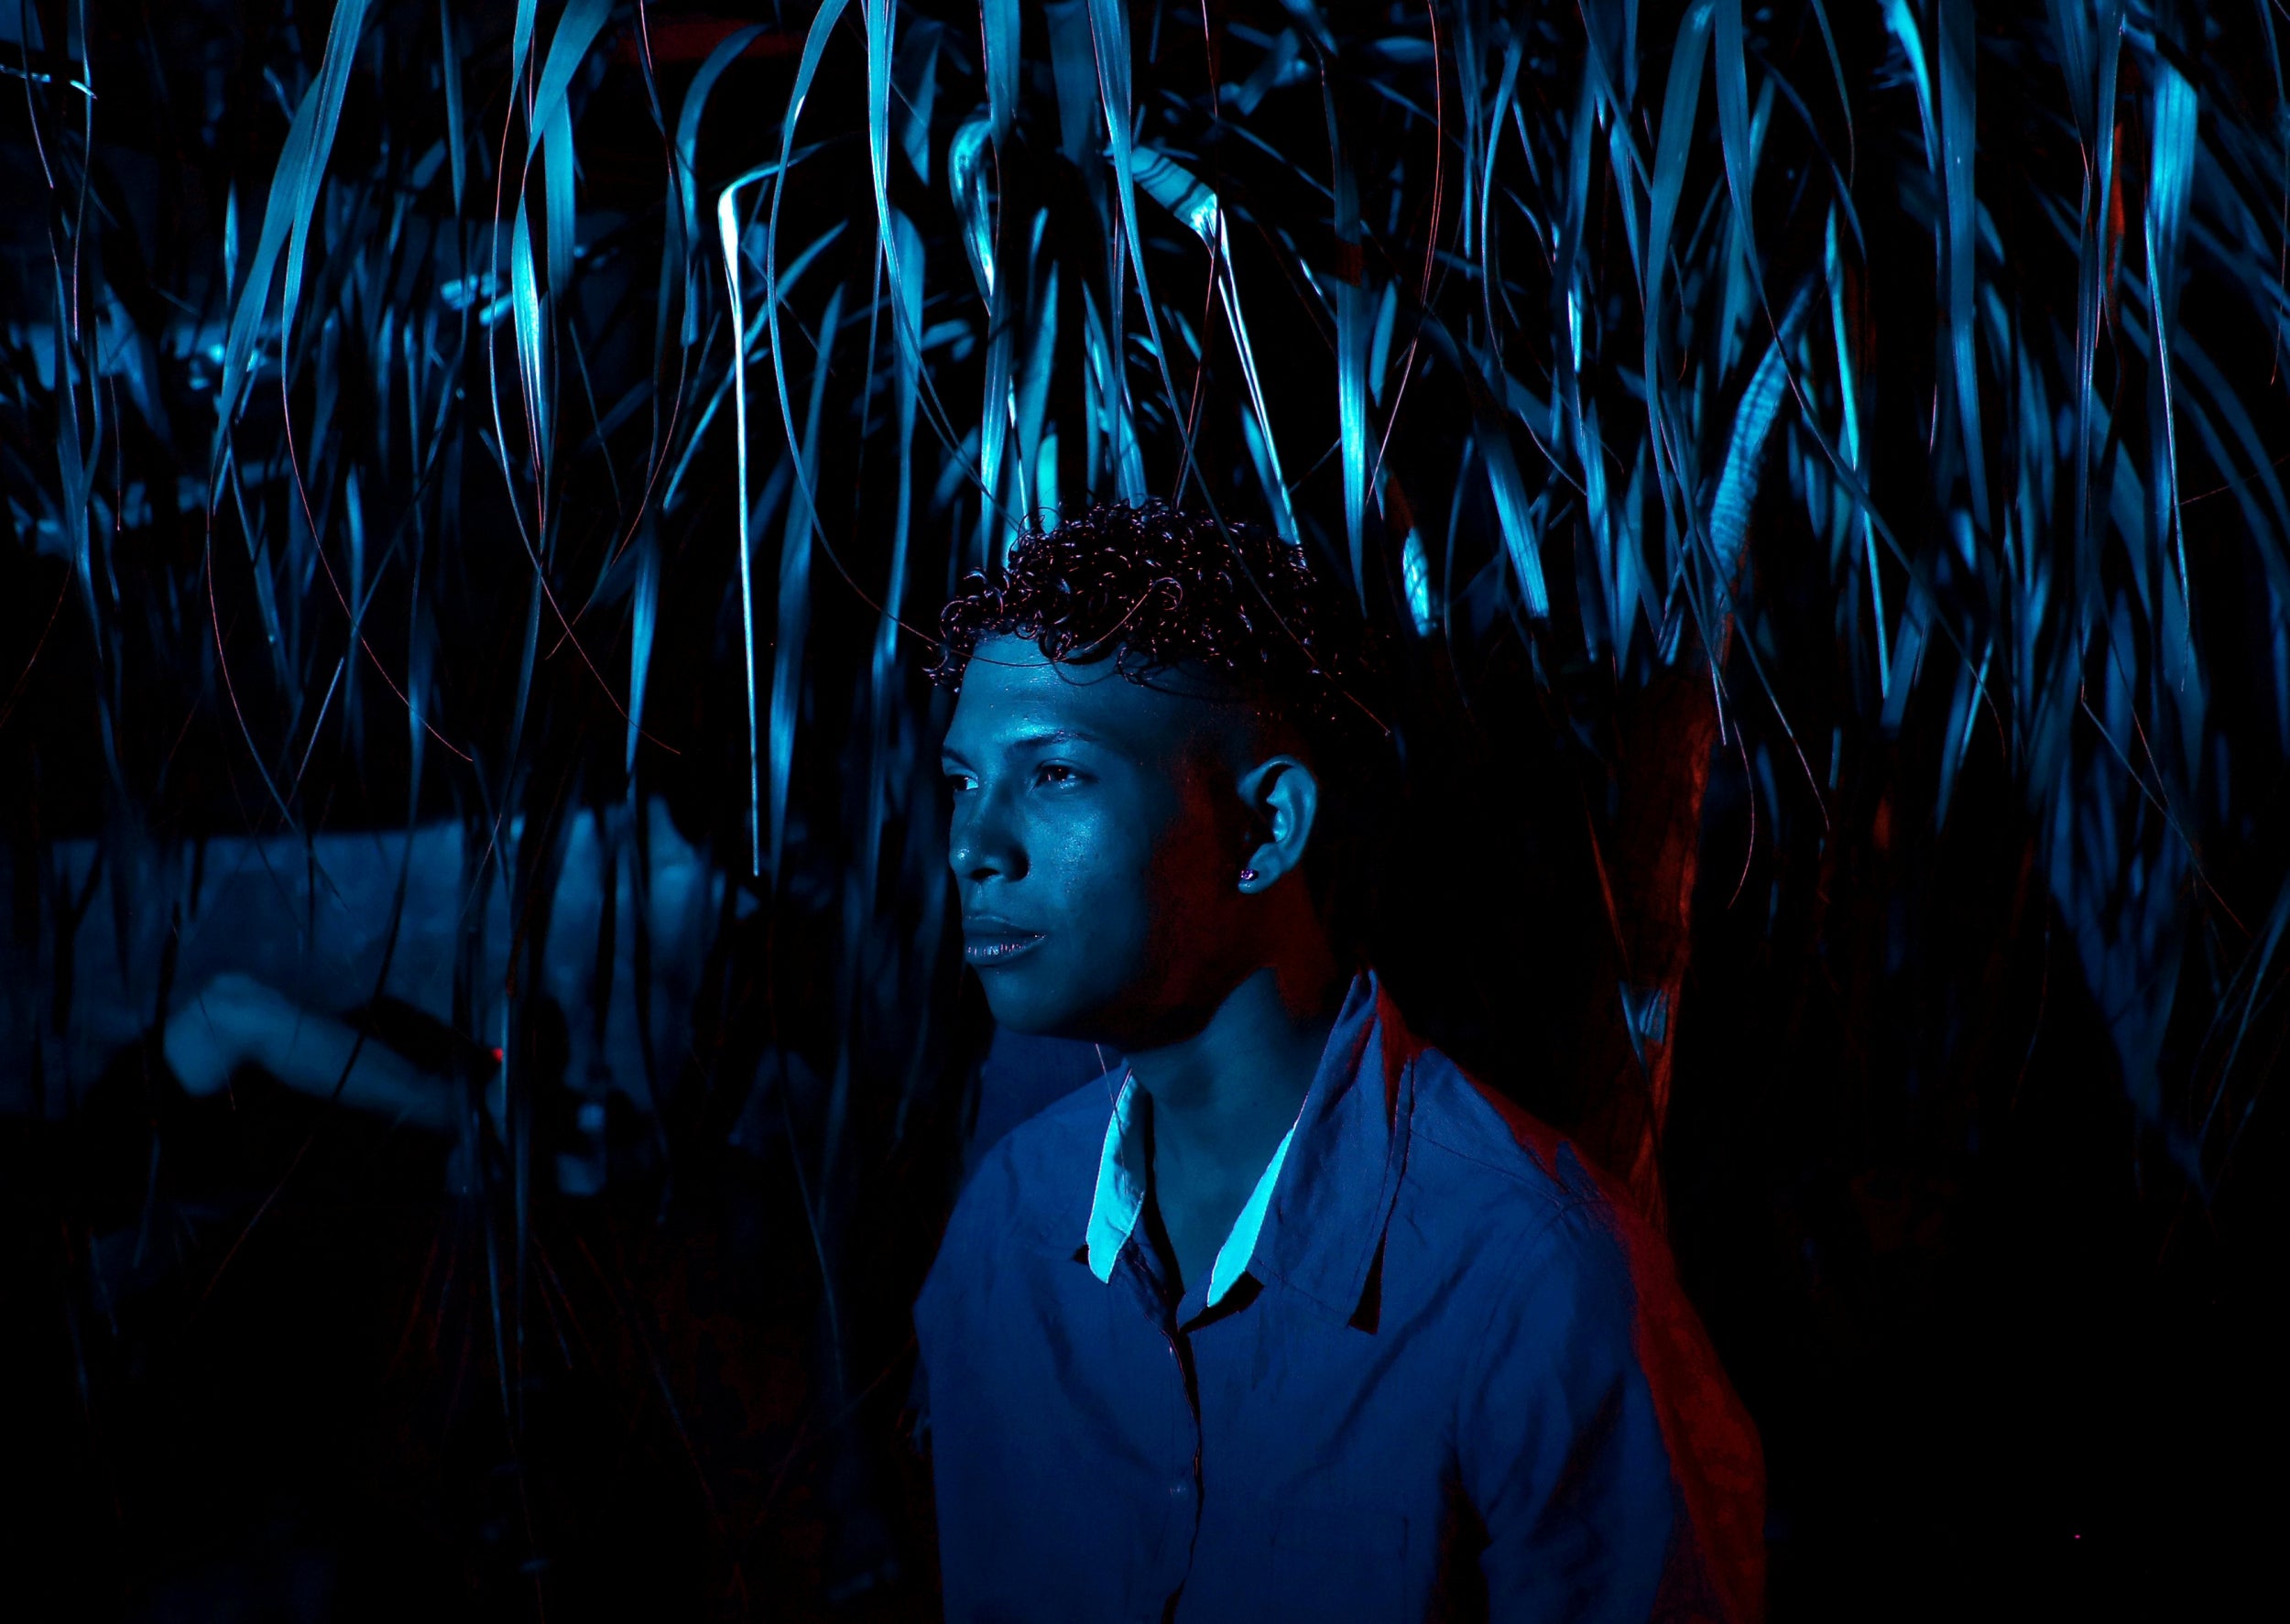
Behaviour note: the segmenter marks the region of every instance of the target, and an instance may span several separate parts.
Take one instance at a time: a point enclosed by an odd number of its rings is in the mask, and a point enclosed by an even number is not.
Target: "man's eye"
[[[1044,763],[1038,769],[1037,781],[1046,785],[1060,786],[1079,782],[1082,776],[1074,769],[1063,764],[1054,763]]]
[[[975,780],[970,774],[952,769],[946,769],[943,774],[947,785],[954,792],[961,793],[975,786]]]

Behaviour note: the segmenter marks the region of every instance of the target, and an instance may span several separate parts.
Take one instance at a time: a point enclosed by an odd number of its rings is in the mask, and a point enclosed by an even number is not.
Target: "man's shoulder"
[[[949,1244],[960,1237],[973,1247],[986,1246],[1015,1230],[1048,1236],[1070,1229],[1077,1243],[1084,1231],[1106,1128],[1111,1115],[1114,1084],[1110,1073],[1080,1086],[1008,1131],[984,1153],[959,1194],[948,1234]]]
[[[1438,1050],[1426,1045],[1413,1054],[1414,1083],[1410,1139],[1425,1143],[1490,1181],[1529,1197],[1569,1204],[1603,1198],[1607,1191],[1568,1139]]]
[[[1475,1231],[1484,1237],[1509,1231],[1523,1241],[1540,1234],[1570,1238],[1574,1247],[1606,1250],[1631,1223],[1630,1204],[1568,1139],[1433,1047],[1415,1052],[1410,1159],[1421,1184],[1446,1208],[1470,1214]]]

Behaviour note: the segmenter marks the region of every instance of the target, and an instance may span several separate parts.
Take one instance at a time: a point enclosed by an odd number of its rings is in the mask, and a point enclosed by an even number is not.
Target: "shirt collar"
[[[1125,1070],[1105,1136],[1085,1238],[1089,1267],[1101,1281],[1110,1281],[1120,1251],[1133,1233],[1142,1212],[1147,1169],[1138,1129],[1138,1091],[1133,1073]]]
[[[1129,1239],[1141,1215],[1145,1186],[1145,1151],[1139,1125],[1138,1090],[1133,1073],[1127,1073],[1117,1095],[1100,1157],[1097,1180],[1085,1237],[1089,1266],[1100,1281],[1110,1281],[1121,1249]],[[1264,1217],[1296,1132],[1292,1124],[1269,1161],[1213,1263],[1204,1305],[1213,1307],[1226,1296],[1250,1265]]]
[[[1351,1319],[1361,1302],[1398,1188],[1412,1116],[1414,1042],[1372,970],[1355,975],[1296,1120],[1276,1150],[1213,1264],[1206,1306],[1218,1302],[1245,1271],[1281,1280],[1341,1320]],[[1148,1172],[1140,1095],[1133,1074],[1125,1073],[1107,1127],[1085,1235],[1087,1263],[1097,1279],[1107,1281],[1141,1215]]]

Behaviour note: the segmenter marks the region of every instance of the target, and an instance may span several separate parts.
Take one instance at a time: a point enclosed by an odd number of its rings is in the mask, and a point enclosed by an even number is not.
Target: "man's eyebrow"
[[[1082,728],[1063,726],[1026,734],[1001,742],[998,747],[1006,750],[1039,750],[1075,742],[1104,746],[1107,742],[1098,736]],[[941,760],[969,766],[967,759],[950,745],[941,744]]]

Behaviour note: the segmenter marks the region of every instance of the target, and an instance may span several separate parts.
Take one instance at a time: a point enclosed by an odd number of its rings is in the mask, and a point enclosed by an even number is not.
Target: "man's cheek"
[[[1218,899],[1206,870],[1212,859],[1207,842],[1196,838],[1167,844],[1156,851],[1138,887],[1146,914],[1153,921],[1155,937],[1164,940],[1173,935],[1199,943],[1202,932],[1221,928],[1216,903]]]
[[[1038,824],[1031,836],[1033,848],[1048,869],[1061,896],[1076,897],[1104,888],[1118,863],[1118,831],[1100,819],[1069,816]]]
[[[1149,910],[1141,917],[1136,932],[1142,955],[1165,972],[1180,960],[1197,957],[1209,943],[1209,933],[1216,926],[1198,899],[1175,888],[1165,888],[1156,895]]]

